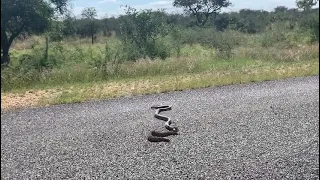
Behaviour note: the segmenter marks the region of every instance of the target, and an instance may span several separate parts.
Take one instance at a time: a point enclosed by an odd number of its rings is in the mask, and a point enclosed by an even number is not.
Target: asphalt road
[[[319,76],[311,77],[220,87],[152,95],[129,97],[103,101],[64,105],[8,112],[1,112],[1,179],[136,179],[319,179]],[[149,107],[155,104],[172,104],[172,110],[162,113],[172,118],[180,130],[180,135],[170,137],[171,143],[151,143],[146,140],[146,135],[149,130],[163,129],[164,122],[153,118],[154,111]]]

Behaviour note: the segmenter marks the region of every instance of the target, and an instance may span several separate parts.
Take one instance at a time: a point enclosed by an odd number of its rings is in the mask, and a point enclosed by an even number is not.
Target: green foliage
[[[106,34],[113,32],[119,35],[121,34],[120,31],[120,26],[121,16],[120,18],[110,17],[111,18],[106,18],[102,19],[102,26],[99,27],[105,28],[101,31],[106,31]]]
[[[252,34],[264,31],[265,28],[270,21],[268,15],[269,15],[267,11],[258,10],[242,9],[238,13],[234,12],[230,13],[224,13],[217,16],[218,17],[213,20],[214,25],[217,30],[222,31],[228,29],[239,31],[246,33]]]
[[[87,19],[83,19],[80,21],[75,22],[74,26],[75,30],[75,34],[83,38],[95,36],[99,31],[100,25],[101,22],[95,19],[93,20]]]
[[[91,20],[96,18],[97,16],[97,12],[95,8],[93,7],[87,7],[89,8],[85,8],[83,9],[81,14],[82,18],[87,19],[91,19]]]
[[[51,41],[62,41],[64,37],[63,32],[63,30],[64,28],[62,23],[56,21],[54,22],[53,22],[51,27],[48,33],[49,36]]]
[[[193,17],[186,14],[168,14],[160,10],[156,11],[146,10],[139,11],[128,7],[126,14],[117,18],[113,17],[100,20],[95,18],[94,9],[89,9],[80,20],[68,14],[63,21],[54,21],[43,36],[34,37],[38,42],[31,44],[30,40],[14,43],[15,49],[10,54],[13,62],[6,67],[2,66],[1,79],[3,88],[7,90],[14,88],[24,87],[42,84],[59,85],[65,83],[77,83],[109,80],[119,78],[128,78],[144,76],[162,75],[210,70],[211,67],[216,66],[215,62],[246,62],[237,60],[242,59],[273,61],[283,61],[288,62],[315,59],[319,54],[314,41],[319,40],[319,9],[311,9],[305,12],[279,6],[272,12],[260,11],[244,9],[238,12],[222,13],[211,19],[214,23],[214,27],[208,25],[203,27],[193,26],[192,21]],[[99,37],[94,45],[88,45],[93,36]],[[105,29],[106,37],[102,37],[102,33]],[[106,35],[111,32],[117,36]],[[42,38],[49,35],[49,39]],[[227,59],[230,61],[219,61]]]
[[[75,36],[76,34],[76,28],[75,24],[76,18],[74,17],[69,13],[67,13],[62,23],[63,25],[63,27],[62,32],[64,36]]]
[[[242,35],[238,32],[229,30],[221,33],[215,33],[214,35],[214,39],[212,43],[213,47],[217,49],[218,51],[218,57],[224,59],[228,59],[232,58],[232,50],[236,48],[234,47],[239,47],[243,39],[243,35]]]
[[[173,43],[173,48],[176,52],[177,57],[180,57],[181,55],[181,51],[183,43],[182,35],[182,31],[181,27],[173,26],[172,25],[170,36],[171,34],[171,36],[173,40],[172,45]]]
[[[261,36],[261,46],[264,47],[269,47],[274,46],[279,43],[285,42],[286,40],[285,32],[285,28],[283,24],[281,23],[276,23],[278,24],[274,24],[269,28],[272,28]]]
[[[214,17],[213,23],[216,29],[216,30],[221,31],[222,31],[226,30],[229,26],[229,24],[231,20],[229,17],[229,14],[225,13],[221,14],[219,14],[215,19]]]
[[[271,12],[260,10],[243,9],[238,12],[222,13],[214,13],[203,27],[210,28],[212,22],[217,31],[234,30],[250,34],[255,34],[264,32],[269,29],[273,23],[281,23],[285,24],[291,30],[302,27],[296,22],[302,21],[309,18],[303,14],[306,14],[296,9],[289,9],[283,6],[278,6]],[[133,27],[128,19],[130,19],[129,15],[124,15],[117,18],[113,17],[100,19],[94,19],[94,24],[95,36],[100,32],[105,36],[109,36],[115,35],[119,37],[123,37],[124,29],[123,27]],[[169,26],[169,31],[174,27],[178,27],[182,29],[192,28],[196,27],[192,13],[176,14],[169,14],[162,11],[153,11],[151,16],[157,17],[164,27]],[[72,36],[76,37],[79,36],[83,38],[91,36],[90,28],[88,19],[84,18],[77,19],[69,14],[66,17],[63,22],[63,36]],[[307,12],[311,13],[307,16],[318,18],[319,9],[311,9]],[[164,28],[164,32],[168,30],[168,28]],[[128,23],[130,25],[123,25]]]
[[[39,0],[2,0],[1,3],[1,49],[2,54],[1,63],[9,63],[9,50],[14,39],[24,32],[28,32],[39,33],[44,32],[49,26],[56,10],[58,10],[61,14],[66,6],[67,0],[53,0],[49,1]]]
[[[126,16],[122,16],[122,21],[120,25],[121,31],[121,38],[124,45],[124,49],[126,49],[128,53],[127,59],[131,60],[135,60],[139,58],[145,58],[149,57],[149,58],[153,59],[157,57],[164,59],[166,58],[168,53],[164,52],[166,48],[162,48],[163,44],[158,39],[168,33],[167,28],[164,23],[164,18],[161,11],[157,11],[153,12],[151,9],[147,10],[143,10],[139,12],[135,9],[127,6]]]
[[[100,53],[95,53],[97,58],[93,58],[92,50],[90,47],[91,57],[89,63],[90,67],[97,69],[100,73],[100,74],[103,79],[108,79],[110,75],[111,76],[116,76],[118,73],[119,69],[119,65],[122,61],[121,46],[121,42],[117,41],[112,41],[114,42],[109,42],[105,43],[105,45],[104,50]]]
[[[57,65],[57,62],[55,58],[54,57],[56,56],[49,56],[49,37],[46,37],[45,40],[45,46],[43,47],[39,46],[35,46],[30,54],[26,54],[24,55],[19,59],[20,67],[27,67],[30,69],[32,69],[39,72],[46,71],[51,69]]]
[[[303,9],[305,11],[307,11],[311,9],[312,7],[313,6],[317,4],[318,0],[296,0],[296,4],[298,8]]]
[[[301,29],[305,31],[310,31],[312,35],[312,41],[319,41],[319,11],[316,13],[308,13],[304,14],[302,18],[298,21],[298,24]]]
[[[85,23],[82,29],[83,31],[84,29],[83,34],[91,36],[92,44],[94,43],[94,35],[98,32],[99,26],[96,22],[95,24],[95,19],[97,16],[97,12],[95,8],[91,7],[90,7],[88,8],[83,9],[82,14],[81,12],[82,18],[86,21],[84,21]]]
[[[200,28],[196,27],[194,28],[189,28],[181,30],[181,34],[180,37],[181,37],[180,41],[184,44],[195,44],[210,45],[212,44],[214,37],[214,33],[216,33],[216,31],[212,28]]]
[[[177,7],[182,8],[192,14],[196,19],[196,25],[201,27],[205,25],[209,18],[213,15],[217,13],[221,10],[221,8],[230,6],[232,4],[227,0],[180,0],[176,0],[173,2],[173,6]]]

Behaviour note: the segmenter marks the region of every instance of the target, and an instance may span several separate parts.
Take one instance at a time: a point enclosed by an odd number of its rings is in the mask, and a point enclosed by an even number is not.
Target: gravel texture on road
[[[319,76],[314,76],[240,85],[236,85],[131,97],[127,97],[103,101],[94,101],[85,103],[61,105],[15,111],[1,112],[1,179],[141,179],[319,179]],[[146,136],[150,130],[164,130],[164,122],[153,117],[155,111],[149,107],[160,104],[165,105],[172,105],[172,111],[162,112],[175,122],[180,131],[180,135],[168,137],[171,143],[152,143],[147,141]]]

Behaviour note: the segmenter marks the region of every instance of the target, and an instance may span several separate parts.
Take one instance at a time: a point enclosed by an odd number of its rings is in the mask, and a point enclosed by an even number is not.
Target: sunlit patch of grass
[[[118,81],[102,82],[80,83],[67,86],[63,86],[54,89],[38,90],[30,90],[34,93],[2,93],[2,109],[19,108],[19,103],[15,104],[12,106],[4,101],[10,95],[10,101],[18,99],[19,102],[24,102],[20,107],[26,107],[27,105],[36,106],[40,106],[57,104],[83,102],[90,100],[95,100],[137,95],[144,94],[149,94],[199,88],[220,86],[234,84],[238,84],[252,82],[258,82],[268,80],[272,80],[293,77],[310,76],[319,74],[319,60],[315,60],[304,63],[296,63],[294,62],[278,64],[259,64],[262,66],[234,68],[226,70],[218,70],[212,69],[204,72],[196,73],[188,73],[172,75],[152,76],[147,76],[143,77],[117,80]],[[39,94],[40,92],[41,96],[34,98],[30,98],[30,95]]]
[[[188,89],[193,89],[207,87],[211,87],[252,82],[258,82],[268,80],[282,79],[284,78],[306,76],[317,75],[319,72],[318,62],[313,62],[306,64],[297,64],[274,66],[267,68],[263,67],[259,67],[251,69],[240,69],[233,71],[210,71],[202,73],[178,75],[168,75],[159,77],[151,77],[144,79],[132,79],[128,81],[123,81],[103,84],[99,83],[93,84],[90,86],[79,86],[68,92],[65,92],[50,101],[46,101],[46,103],[51,104],[70,103],[98,99],[104,99],[142,94],[148,94],[164,92],[177,91]]]
[[[122,56],[120,40],[114,37],[101,39],[94,44],[90,45],[90,39],[72,39],[61,42],[53,42],[49,44],[49,61],[57,61],[56,65],[44,70],[35,69],[28,63],[40,62],[42,54],[41,47],[44,43],[43,38],[37,36],[34,41],[29,40],[19,47],[19,43],[15,44],[12,52],[12,60],[9,68],[2,68],[1,75],[1,87],[2,97],[11,96],[6,102],[19,97],[18,101],[26,99],[22,106],[29,104],[33,106],[51,104],[69,103],[126,96],[183,90],[188,89],[243,83],[319,74],[319,44],[296,44],[288,46],[277,45],[264,47],[260,45],[261,38],[258,34],[254,36],[244,35],[243,41],[250,41],[249,44],[242,43],[233,48],[228,58],[219,55],[218,50],[209,45],[191,44],[181,44],[179,55],[172,49],[171,56],[165,59],[139,59],[135,61],[123,61]],[[27,98],[32,95],[24,93],[31,90],[37,94],[40,90],[43,97]],[[32,54],[25,64],[21,64],[20,59],[25,54]],[[108,47],[112,56],[111,60],[106,59],[106,47]],[[14,105],[19,107],[19,102]],[[29,103],[26,101],[34,101]]]

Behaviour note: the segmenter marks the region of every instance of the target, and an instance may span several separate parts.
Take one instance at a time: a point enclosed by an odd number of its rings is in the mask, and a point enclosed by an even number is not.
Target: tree
[[[276,6],[278,7],[274,8],[274,12],[277,13],[283,13],[287,11],[289,9],[287,7],[283,6]]]
[[[190,12],[192,15],[196,17],[196,25],[200,27],[204,26],[208,20],[210,16],[217,14],[221,9],[221,8],[230,6],[232,3],[228,1],[230,0],[174,0],[173,5],[173,6],[181,8],[184,8],[184,10]]]
[[[81,14],[83,18],[84,19],[88,21],[87,26],[89,28],[87,28],[91,36],[92,41],[92,45],[94,42],[94,36],[97,32],[98,31],[98,27],[96,23],[95,22],[95,17],[97,16],[97,12],[95,8],[93,7],[88,7],[90,8],[85,8],[82,12]]]
[[[312,7],[313,6],[317,4],[318,0],[296,0],[296,4],[299,9],[304,9],[302,10],[307,11],[311,9]]]
[[[165,23],[164,12],[161,10],[153,11],[149,9],[138,11],[134,8],[126,6],[126,15],[120,16],[121,22],[120,21],[121,38],[123,43],[135,48],[134,49],[136,53],[130,53],[130,57],[127,59],[135,60],[142,57],[144,58],[149,57],[153,60],[156,56],[164,59],[168,56],[167,52],[162,48],[165,46],[160,45],[158,41],[157,41],[159,36],[164,36],[168,33],[168,29]]]
[[[223,31],[228,28],[229,24],[229,14],[225,13],[218,15],[213,21],[215,28],[219,31]]]
[[[71,13],[67,13],[63,21],[63,35],[68,36],[74,36],[76,32],[75,23],[76,19]]]
[[[56,12],[62,14],[65,12],[68,0],[6,0],[1,0],[1,64],[6,64],[10,62],[9,50],[12,44],[13,40],[23,33],[30,32],[42,32],[46,30],[50,25],[51,21],[54,16]]]

